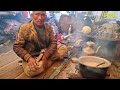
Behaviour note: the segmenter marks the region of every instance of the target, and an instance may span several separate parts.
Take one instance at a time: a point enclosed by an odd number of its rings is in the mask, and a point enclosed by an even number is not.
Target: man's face
[[[39,26],[43,26],[44,24],[44,23],[46,16],[46,12],[44,11],[33,11],[32,15],[31,15],[34,22],[36,24]]]

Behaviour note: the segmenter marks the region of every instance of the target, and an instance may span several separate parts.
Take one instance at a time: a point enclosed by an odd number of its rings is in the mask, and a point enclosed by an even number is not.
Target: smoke
[[[71,50],[71,55],[76,57],[80,57],[81,49],[82,49],[80,45],[78,44],[82,42],[83,44],[83,41],[81,41],[82,37],[82,32],[81,34],[82,29],[84,26],[84,21],[83,21],[80,19],[76,17],[72,16],[71,18],[70,25],[72,26],[71,30],[72,28],[71,32],[72,36],[68,38],[70,45],[74,46],[73,47]]]
[[[72,52],[70,53],[74,56],[78,57],[78,58],[83,55],[83,51],[82,50],[87,47],[86,42],[89,41],[93,41],[95,44],[93,48],[95,52],[100,45],[101,47],[95,55],[109,60],[114,59],[115,55],[116,51],[115,53],[116,47],[116,43],[111,41],[112,40],[106,40],[107,36],[104,36],[104,39],[102,35],[98,37],[97,35],[96,38],[94,36],[97,34],[93,35],[90,33],[90,35],[89,33],[90,37],[86,35],[81,33],[82,28],[85,26],[84,21],[79,19],[80,18],[73,17],[71,18],[72,34],[73,34],[71,39],[71,37],[68,39],[71,40],[71,45],[75,47],[70,51]],[[77,40],[81,40],[80,39],[84,40],[80,42],[80,46],[77,46],[76,48],[76,44]],[[97,31],[98,30],[95,30],[95,34]],[[91,31],[94,32],[94,30]]]
[[[84,25],[84,22],[78,18],[74,17],[71,17],[71,23],[73,36],[75,41],[81,38],[81,31]]]
[[[78,57],[78,58],[83,55],[84,55],[83,48],[86,48],[87,47],[86,42],[89,41],[93,41],[95,44],[93,48],[96,51],[99,46],[101,46],[101,47],[95,55],[101,57],[108,59],[112,59],[114,57],[115,53],[115,49],[116,45],[115,47],[116,44],[115,43],[111,43],[111,41],[110,40],[106,40],[107,37],[105,35],[103,39],[103,35],[97,36],[96,37],[95,39],[95,35],[98,35],[96,34],[97,32],[97,30],[92,29],[92,32],[89,34],[87,35],[86,35],[81,32],[83,27],[86,26],[86,25],[83,19],[81,19],[78,17],[70,16],[72,17],[66,16],[68,15],[63,15],[60,19],[60,24],[62,32],[63,32],[67,33],[65,34],[68,35],[70,24],[71,26],[71,30],[72,28],[71,32],[72,36],[71,36],[67,39],[70,44],[68,44],[74,47],[71,50],[71,55],[74,56]],[[79,43],[79,39],[80,41],[82,38],[82,42],[81,40],[79,45],[76,45],[77,40]],[[91,36],[89,37],[88,35],[89,35]]]

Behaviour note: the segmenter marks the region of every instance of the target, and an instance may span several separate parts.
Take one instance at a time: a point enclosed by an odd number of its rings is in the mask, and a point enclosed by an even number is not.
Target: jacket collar
[[[33,24],[33,19],[30,23],[30,27],[31,31],[34,35],[36,40],[38,40],[39,43],[39,41],[37,31],[36,32],[35,28]],[[47,24],[43,24],[45,25],[45,39],[47,43],[48,41],[48,33],[49,35],[47,28],[48,30],[48,28]]]

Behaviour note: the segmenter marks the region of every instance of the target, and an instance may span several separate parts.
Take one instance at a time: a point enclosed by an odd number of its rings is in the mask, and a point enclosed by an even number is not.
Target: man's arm
[[[49,58],[49,55],[50,57],[53,53],[54,55],[54,53],[57,49],[57,41],[54,34],[53,29],[50,25],[50,29],[49,27],[50,31],[50,44],[46,51],[45,50],[45,54],[44,54],[47,59]]]
[[[28,61],[28,59],[32,56],[24,49],[25,41],[25,35],[27,34],[24,34],[28,32],[25,32],[25,27],[21,26],[17,35],[16,40],[13,46],[13,49],[16,54],[21,58],[27,61]]]

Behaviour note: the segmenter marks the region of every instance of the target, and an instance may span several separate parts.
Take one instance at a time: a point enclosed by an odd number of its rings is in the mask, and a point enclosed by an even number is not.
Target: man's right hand
[[[28,65],[30,69],[30,70],[35,71],[37,68],[38,70],[36,60],[32,57],[30,57],[28,61]]]

